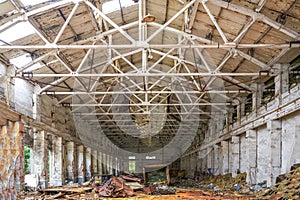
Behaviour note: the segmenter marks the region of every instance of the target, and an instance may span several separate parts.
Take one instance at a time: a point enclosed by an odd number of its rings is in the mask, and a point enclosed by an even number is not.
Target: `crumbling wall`
[[[33,99],[32,101],[34,90],[34,86],[28,82],[24,80],[20,79],[15,79],[14,92],[14,96],[15,110],[27,116],[32,117],[33,115],[33,111],[32,106]]]
[[[24,148],[23,143],[24,135],[23,133],[24,129],[24,125],[19,122],[13,122],[9,121],[7,125],[1,127],[0,142],[0,199],[17,199],[17,193],[21,188],[23,180],[24,154]]]
[[[11,109],[12,109],[24,115],[31,117],[33,117],[33,108],[32,110],[33,104],[33,95],[36,87],[40,87],[32,84],[24,80],[18,78],[14,79],[10,79],[6,77],[9,75],[13,75],[15,70],[12,66],[8,67],[6,67],[2,65],[0,65],[0,90],[2,94],[3,98],[1,100],[7,103],[9,103]]]
[[[202,173],[208,173],[208,169],[213,167],[214,175],[230,173],[234,176],[239,172],[247,172],[247,181],[250,183],[259,183],[266,180],[268,186],[275,184],[276,178],[279,174],[286,173],[290,170],[291,166],[296,163],[300,163],[300,127],[299,123],[300,119],[300,85],[299,85],[277,97],[271,102],[246,116],[241,119],[241,122],[237,122],[222,130],[219,138],[214,139],[206,138],[205,140],[197,150],[200,161],[197,163],[189,162],[190,155],[194,152],[188,153],[182,158],[181,168],[187,171],[193,168],[191,164],[195,166],[201,166]],[[213,148],[214,154],[211,155],[206,152]],[[207,137],[212,137],[211,133],[208,129],[206,136]],[[216,166],[218,166],[218,170],[215,171]]]

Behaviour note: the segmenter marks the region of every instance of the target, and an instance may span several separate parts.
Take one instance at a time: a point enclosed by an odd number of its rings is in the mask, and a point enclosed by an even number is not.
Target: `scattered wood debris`
[[[300,199],[300,167],[296,166],[299,168],[293,167],[289,173],[279,176],[275,185],[268,189],[265,182],[254,185],[248,185],[246,182],[246,174],[241,173],[236,178],[232,178],[230,175],[218,176],[209,176],[205,178],[197,180],[180,178],[178,183],[171,183],[172,186],[158,183],[154,184],[144,185],[144,180],[132,175],[123,175],[119,177],[112,177],[101,184],[101,182],[93,179],[80,185],[76,184],[70,186],[56,187],[44,189],[38,189],[38,191],[24,191],[20,193],[18,199],[35,200],[66,199],[70,200],[85,199],[122,198],[137,199],[149,199],[151,194],[151,199],[183,199],[187,197],[193,197],[190,199],[275,199]]]
[[[133,190],[130,186],[126,185],[124,179],[115,177],[113,177],[107,181],[106,182],[98,191],[101,196],[108,197],[129,197],[134,195]]]

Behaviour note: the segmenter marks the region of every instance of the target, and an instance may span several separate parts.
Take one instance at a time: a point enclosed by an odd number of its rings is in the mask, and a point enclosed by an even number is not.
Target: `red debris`
[[[120,178],[114,177],[113,177],[107,181],[106,182],[99,190],[99,194],[102,196],[107,197],[129,197],[134,195],[133,189],[130,186],[126,185],[124,180]]]

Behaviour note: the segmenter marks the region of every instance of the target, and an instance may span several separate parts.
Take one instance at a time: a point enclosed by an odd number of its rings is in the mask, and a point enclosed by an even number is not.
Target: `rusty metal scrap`
[[[133,190],[130,186],[126,185],[124,180],[120,178],[114,177],[113,177],[110,179],[100,188],[99,193],[101,196],[108,197],[130,197],[134,195]]]

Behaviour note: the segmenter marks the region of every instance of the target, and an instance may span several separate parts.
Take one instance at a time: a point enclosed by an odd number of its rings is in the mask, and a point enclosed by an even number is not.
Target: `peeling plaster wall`
[[[38,120],[61,131],[61,132],[68,133],[72,136],[75,136],[75,126],[73,118],[73,116],[70,109],[69,108],[57,106],[58,101],[56,99],[46,95],[38,95],[36,102],[37,102],[37,106],[36,110],[37,116],[37,120]]]
[[[36,86],[24,80],[20,79],[15,79],[7,80],[5,76],[0,77],[0,87],[4,90],[5,96],[5,102],[9,101],[10,103],[11,108],[24,115],[31,117],[33,117],[33,109],[32,111],[33,103],[33,95],[34,91],[40,86]],[[13,67],[6,67],[2,65],[0,65],[0,74],[9,75],[13,75],[15,71]]]
[[[282,119],[282,164],[281,173],[285,173],[289,171],[291,166],[295,163],[300,163],[300,123],[299,125],[300,117],[300,111],[297,112]]]
[[[257,176],[256,178],[257,182],[261,182],[265,180],[267,180],[270,175],[270,168],[269,170],[270,164],[270,136],[268,133],[267,128],[268,127],[264,126],[257,129],[257,142],[258,146],[257,153]]]
[[[0,136],[0,199],[17,199],[17,191],[21,190],[21,184],[23,181],[24,153],[23,144],[24,136],[23,132],[24,130],[24,126],[22,123],[9,121],[7,126],[0,127],[1,131]]]
[[[58,103],[57,99],[50,97],[46,95],[35,95],[35,93],[39,93],[40,89],[39,85],[34,85],[24,80],[20,79],[14,79],[7,81],[5,76],[1,75],[12,75],[15,71],[13,67],[7,67],[0,65],[0,86],[4,93],[4,99],[7,103],[8,99],[11,103],[11,108],[16,111],[24,115],[42,122],[59,130],[66,133],[70,133],[71,135],[75,136],[75,127],[72,114],[69,108],[61,107],[57,107],[56,104]]]
[[[241,173],[246,172],[247,168],[247,161],[248,163],[247,154],[247,145],[246,134],[244,134],[240,136],[240,157],[239,155],[240,159],[240,171]]]

